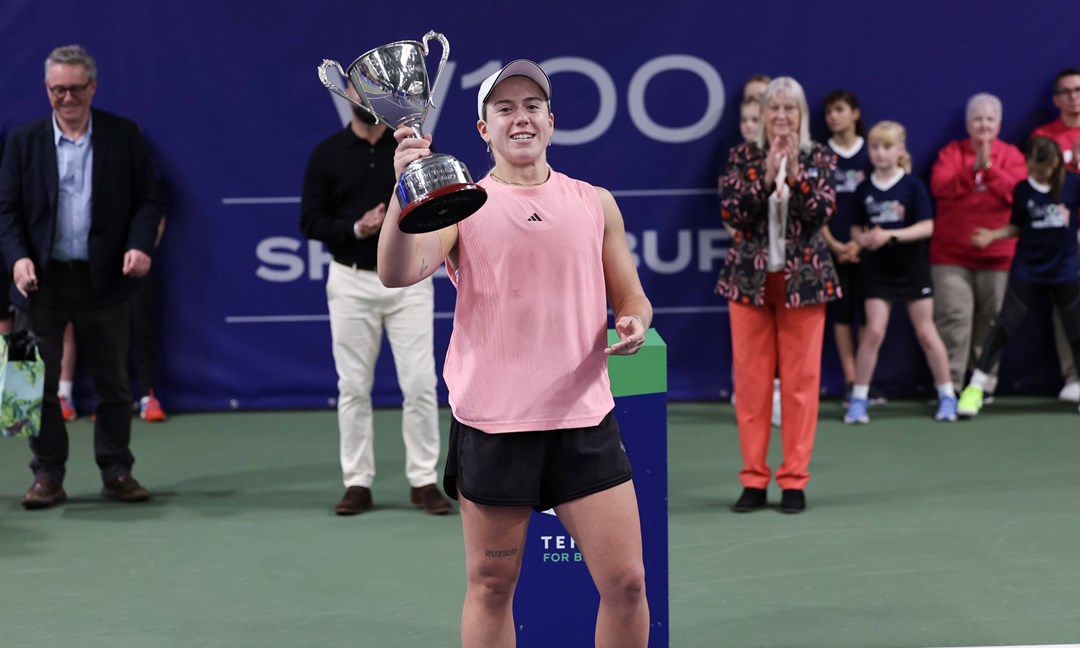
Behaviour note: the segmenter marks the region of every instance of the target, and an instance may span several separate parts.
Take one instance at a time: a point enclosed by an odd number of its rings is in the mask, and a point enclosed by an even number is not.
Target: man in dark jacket
[[[11,296],[16,306],[29,312],[46,370],[40,437],[31,439],[35,480],[21,502],[26,509],[47,508],[67,499],[63,487],[68,450],[68,438],[57,396],[64,328],[73,322],[80,351],[90,362],[97,402],[94,436],[95,457],[103,480],[102,497],[127,502],[146,501],[151,494],[130,475],[134,459],[129,449],[131,425],[131,392],[127,370],[129,298],[150,267],[157,226],[163,214],[156,181],[139,128],[130,120],[90,107],[98,83],[95,61],[82,47],[72,45],[55,49],[45,61],[45,84],[53,114],[12,131],[0,170],[0,249],[12,277]]]

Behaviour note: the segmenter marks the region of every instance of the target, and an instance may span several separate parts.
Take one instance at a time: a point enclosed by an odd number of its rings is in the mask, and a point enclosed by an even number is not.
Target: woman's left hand
[[[620,341],[604,349],[605,355],[631,355],[637,353],[643,345],[646,331],[641,319],[636,316],[622,316],[616,323],[615,328],[620,338]]]
[[[796,138],[793,136],[786,137],[787,177],[793,180],[797,177],[801,169],[799,157],[799,152]]]

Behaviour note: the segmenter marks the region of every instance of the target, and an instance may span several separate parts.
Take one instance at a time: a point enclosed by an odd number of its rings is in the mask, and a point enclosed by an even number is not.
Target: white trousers
[[[434,290],[431,278],[406,288],[386,288],[373,271],[358,270],[332,261],[327,282],[327,293],[335,364],[338,375],[338,415],[340,439],[340,458],[345,486],[371,487],[375,474],[371,391],[384,328],[390,343],[399,385],[404,396],[402,430],[405,447],[405,471],[410,485],[418,487],[437,482],[436,467],[440,452],[433,339]]]

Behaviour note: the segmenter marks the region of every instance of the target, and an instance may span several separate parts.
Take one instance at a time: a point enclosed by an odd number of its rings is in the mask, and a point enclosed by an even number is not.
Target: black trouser
[[[131,395],[127,366],[129,338],[129,301],[105,302],[94,298],[88,264],[84,262],[54,262],[38,272],[40,288],[31,298],[30,315],[45,367],[44,395],[40,436],[29,441],[34,456],[30,466],[36,476],[63,482],[69,451],[69,442],[57,395],[65,326],[72,321],[80,356],[89,360],[97,404],[94,428],[94,451],[103,481],[130,473],[134,460],[129,448],[131,427]]]
[[[1080,367],[1080,284],[1043,285],[1020,281],[1010,278],[1004,298],[1002,307],[984,343],[981,355],[976,366],[985,373],[990,373],[997,367],[1007,340],[1018,330],[1028,314],[1031,305],[1038,293],[1043,291],[1047,292],[1059,311],[1065,333],[1072,349],[1074,360]]]
[[[152,391],[157,392],[157,338],[156,334],[157,326],[156,317],[158,297],[158,279],[153,265],[151,271],[141,279],[139,289],[132,298],[130,307],[131,319],[131,346],[134,356],[135,378],[138,384],[140,396],[147,396]]]

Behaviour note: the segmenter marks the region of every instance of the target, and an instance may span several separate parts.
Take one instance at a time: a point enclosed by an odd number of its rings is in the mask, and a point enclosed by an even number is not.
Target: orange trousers
[[[771,430],[773,382],[778,367],[781,386],[782,423],[781,428],[783,461],[776,474],[776,480],[781,489],[803,489],[810,478],[808,467],[813,450],[819,407],[822,349],[826,317],[824,304],[789,308],[785,306],[784,272],[768,273],[764,306],[749,306],[729,301],[729,313],[733,352],[734,379],[737,396],[735,406],[741,452],[744,465],[739,477],[744,487],[765,489],[772,475],[767,459]]]

